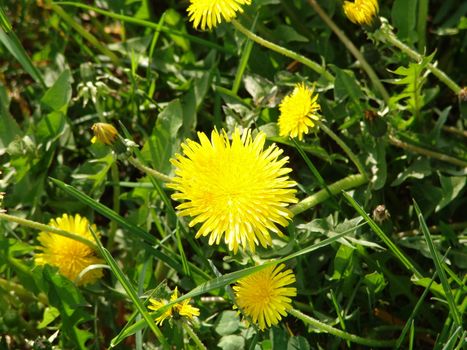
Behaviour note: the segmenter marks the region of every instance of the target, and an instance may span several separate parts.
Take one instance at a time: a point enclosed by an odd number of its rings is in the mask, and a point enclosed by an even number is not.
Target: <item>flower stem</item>
[[[404,43],[400,41],[394,33],[390,25],[388,24],[386,19],[382,18],[382,25],[379,31],[376,32],[372,37],[382,42],[391,44],[399,49],[417,62],[422,62],[423,56],[419,53]],[[446,74],[441,70],[431,63],[428,63],[427,67],[434,75],[457,95],[461,91],[461,87],[456,83]]]
[[[3,219],[12,222],[41,231],[60,235],[80,242],[86,245],[95,250],[97,250],[97,245],[93,242],[79,235],[47,225],[26,219],[4,213],[0,213],[0,219]]]
[[[188,334],[195,343],[199,350],[207,350],[206,346],[202,343],[200,339],[190,326],[185,322],[182,321],[182,326],[183,328]]]
[[[467,166],[467,161],[462,160],[445,154],[433,151],[401,141],[394,136],[389,134],[389,141],[391,144],[400,148],[408,150],[422,155],[436,159],[466,168]]]
[[[160,180],[164,182],[168,182],[172,181],[172,178],[166,175],[161,173],[156,170],[146,166],[143,164],[137,159],[131,156],[128,160],[131,164],[141,171]]]
[[[337,194],[344,190],[348,190],[365,184],[368,182],[368,178],[362,174],[354,174],[340,180],[328,186],[329,191],[333,195]],[[292,206],[290,209],[294,215],[299,214],[327,200],[330,196],[328,192],[324,189],[323,189],[304,199],[298,203]]]
[[[316,72],[324,77],[327,81],[332,82],[334,81],[334,77],[323,67],[317,63],[309,59],[304,56],[264,39],[257,35],[253,33],[242,25],[236,20],[232,20],[232,24],[234,25],[237,30],[244,34],[244,35],[258,44],[263,46],[269,49],[285,56],[293,59],[303,64]]]
[[[332,335],[336,336],[345,340],[364,345],[372,347],[390,347],[395,346],[396,340],[381,340],[361,337],[335,328],[316,319],[302,313],[295,309],[291,309],[289,313],[302,321],[306,324]]]
[[[365,71],[375,87],[377,89],[384,100],[387,104],[389,101],[389,95],[387,91],[383,85],[375,72],[371,66],[360,51],[346,35],[335,23],[327,14],[315,0],[308,0],[309,3],[318,14],[321,18],[326,24],[336,35],[350,52],[359,62],[363,70]]]
[[[44,305],[48,305],[48,298],[44,293],[40,293],[36,296],[21,285],[6,279],[0,278],[0,288],[7,291],[11,293],[12,292],[22,300],[28,302],[32,300],[37,300]]]
[[[341,138],[323,123],[321,121],[317,121],[318,126],[329,136],[336,142],[347,155],[355,165],[360,173],[367,178],[367,174],[365,169],[361,163],[358,158]]]

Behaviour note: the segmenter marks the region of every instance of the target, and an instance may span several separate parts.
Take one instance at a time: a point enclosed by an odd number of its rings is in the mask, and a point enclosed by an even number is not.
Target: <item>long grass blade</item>
[[[104,259],[109,266],[115,276],[121,284],[125,290],[128,296],[131,300],[136,308],[140,313],[142,315],[143,319],[149,327],[165,349],[170,349],[169,345],[163,334],[157,326],[145,307],[139,298],[137,292],[133,287],[129,280],[120,268],[109,252],[104,248],[102,244],[93,230],[91,226],[89,228],[96,242],[99,251]]]
[[[442,266],[438,252],[434,245],[432,240],[431,235],[418,205],[414,199],[414,206],[420,225],[422,231],[426,241],[437,272],[441,282],[450,311],[454,321],[457,326],[462,326],[462,320],[457,306],[454,300],[450,286],[444,269]]]
[[[409,259],[390,239],[382,230],[369,216],[359,204],[346,192],[341,192],[345,198],[356,211],[362,216],[372,229],[387,246],[389,249],[402,264],[418,278],[423,278],[423,276]]]

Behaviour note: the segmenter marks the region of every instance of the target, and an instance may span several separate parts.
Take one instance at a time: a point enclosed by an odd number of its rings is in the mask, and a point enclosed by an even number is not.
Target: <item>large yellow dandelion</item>
[[[235,293],[237,305],[242,310],[244,314],[250,318],[252,322],[258,325],[261,330],[272,325],[277,325],[281,318],[286,316],[288,310],[292,309],[291,298],[297,295],[296,288],[288,286],[294,283],[296,279],[293,271],[289,269],[281,272],[285,266],[283,263],[278,266],[270,266],[239,280],[233,288]]]
[[[203,31],[207,27],[210,29],[217,26],[223,19],[228,22],[235,18],[238,12],[243,13],[242,5],[247,5],[251,4],[251,0],[190,0],[191,5],[187,9],[190,21],[192,21],[195,30],[199,25]]]
[[[289,136],[293,138],[298,136],[299,140],[303,140],[303,135],[308,133],[316,128],[316,123],[321,117],[316,113],[320,110],[320,106],[317,101],[318,95],[313,95],[315,89],[311,89],[302,83],[298,83],[295,87],[292,93],[285,97],[279,106],[280,112],[278,123],[280,136]]]
[[[200,312],[198,308],[194,307],[189,304],[191,299],[187,298],[181,302],[175,304],[171,306],[160,315],[156,320],[156,324],[162,325],[165,319],[172,317],[174,313],[179,316],[192,320],[194,316],[199,316]],[[159,310],[163,306],[168,304],[167,300],[152,299],[151,297],[150,302],[149,309],[155,311]],[[171,296],[170,301],[171,302],[175,301],[178,297],[178,291],[177,286]]]
[[[53,266],[58,267],[60,273],[80,285],[92,283],[101,278],[103,274],[101,269],[92,269],[84,274],[78,281],[77,279],[81,272],[90,265],[104,263],[101,259],[97,258],[94,250],[85,244],[67,237],[62,236],[48,232],[41,232],[38,237],[38,241],[42,244],[37,248],[43,252],[35,255],[35,262],[38,266],[47,264]],[[56,228],[78,235],[94,242],[93,237],[89,229],[89,221],[77,213],[75,217],[64,214],[63,216],[50,221],[49,225]],[[92,227],[93,231],[97,232],[96,226],[93,223]]]
[[[263,150],[267,136],[262,132],[253,138],[250,130],[245,130],[242,135],[237,128],[230,141],[226,133],[213,130],[210,141],[202,131],[198,133],[199,143],[188,139],[182,146],[184,155],[178,154],[171,160],[176,169],[174,179],[167,186],[177,191],[171,198],[183,202],[177,208],[182,216],[192,216],[190,227],[201,224],[195,238],[210,235],[209,244],[219,244],[223,238],[229,249],[236,253],[239,246],[255,251],[255,245],[261,244],[264,248],[271,244],[270,231],[283,236],[277,225],[286,227],[293,214],[287,207],[291,203],[296,203],[295,190],[296,183],[287,176],[291,169],[285,167],[289,157],[280,157],[283,151],[274,144]]]
[[[378,0],[355,0],[354,2],[348,1],[344,1],[343,8],[345,14],[352,23],[363,25],[368,25],[372,24],[374,18],[379,10]]]

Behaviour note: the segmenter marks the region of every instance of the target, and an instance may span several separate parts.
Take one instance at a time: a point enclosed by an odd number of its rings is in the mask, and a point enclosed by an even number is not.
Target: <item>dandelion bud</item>
[[[118,134],[118,132],[114,126],[110,124],[106,123],[95,123],[91,128],[94,133],[94,137],[91,140],[92,143],[95,143],[97,141],[104,144],[108,145],[112,145],[114,142]]]

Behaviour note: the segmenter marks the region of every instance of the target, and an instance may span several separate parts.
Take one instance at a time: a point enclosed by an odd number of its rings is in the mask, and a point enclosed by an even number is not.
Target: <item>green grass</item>
[[[342,11],[342,1],[254,1],[231,23],[222,23],[212,31],[195,30],[187,17],[188,1],[160,0],[65,2],[0,0],[0,192],[4,192],[0,216],[0,349],[350,349],[379,348],[456,350],[465,348],[466,272],[467,104],[462,84],[467,81],[465,66],[467,7],[454,0],[440,1],[413,0],[379,1],[379,19],[364,27],[349,22]],[[187,138],[197,141],[197,131],[210,135],[214,128],[231,133],[239,127],[267,134],[266,148],[275,143],[289,159],[290,176],[296,183],[298,203],[288,206],[294,217],[273,239],[272,247],[230,252],[226,243],[208,245],[208,237],[194,237],[201,225],[189,225],[193,217],[181,216],[168,183],[176,173],[171,161]],[[279,324],[262,332],[235,304],[232,286],[240,279],[282,262],[295,272],[297,295]],[[39,252],[39,234],[45,230],[76,239],[94,250],[103,263],[86,267],[85,271],[103,267],[104,277],[92,285],[78,286],[50,266],[36,266],[34,258]],[[319,126],[301,141],[280,136],[277,124],[281,100],[301,81],[315,88],[321,108]],[[66,213],[83,215],[96,225],[101,238],[93,242],[66,230],[48,227],[50,220]],[[91,144],[91,126],[98,122],[112,123],[121,133],[115,145]],[[190,321],[176,313],[159,325],[155,319],[188,297],[201,314]],[[157,311],[148,310],[149,298],[169,299],[176,286],[181,296]]]

